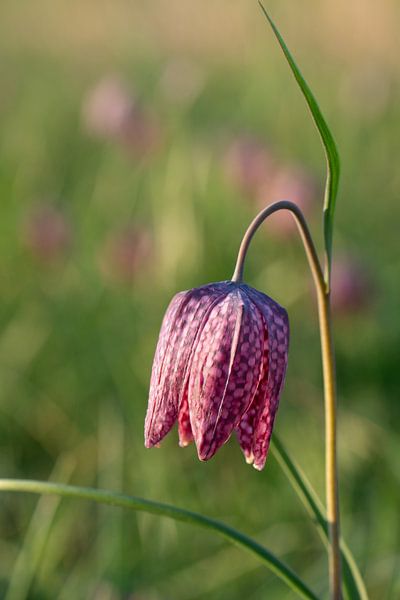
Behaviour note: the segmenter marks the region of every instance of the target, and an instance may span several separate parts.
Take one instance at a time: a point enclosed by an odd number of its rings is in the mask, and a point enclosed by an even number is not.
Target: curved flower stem
[[[337,413],[336,402],[335,366],[331,321],[329,281],[326,282],[314,244],[304,216],[299,208],[295,203],[288,201],[279,201],[268,206],[257,215],[248,228],[241,243],[235,269],[232,280],[238,282],[242,281],[245,259],[250,243],[259,226],[271,215],[279,210],[288,210],[293,215],[300,233],[314,281],[317,296],[323,372],[325,408],[325,462],[327,518],[329,533],[329,567],[331,600],[341,600],[341,568],[339,539],[340,535],[339,526],[339,502],[338,495],[336,418]]]
[[[245,260],[250,243],[260,225],[270,216],[274,213],[280,210],[287,210],[291,212],[294,217],[300,233],[317,290],[321,290],[325,292],[326,286],[324,281],[324,277],[312,237],[303,214],[298,205],[290,201],[278,201],[268,206],[259,213],[252,221],[247,229],[240,246],[232,281],[238,282],[242,281]]]
[[[65,497],[90,500],[98,503],[165,516],[178,521],[186,522],[212,530],[233,543],[245,549],[254,555],[279,577],[283,580],[301,597],[310,600],[318,600],[318,598],[298,576],[272,553],[253,539],[222,522],[191,511],[166,504],[111,491],[78,486],[30,480],[0,479],[0,491],[23,492],[38,494],[56,495],[61,497]]]

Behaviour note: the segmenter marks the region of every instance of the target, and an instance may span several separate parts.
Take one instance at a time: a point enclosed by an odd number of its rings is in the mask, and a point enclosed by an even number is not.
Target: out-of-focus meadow
[[[326,594],[326,556],[319,537],[272,456],[261,474],[246,465],[235,439],[224,446],[210,463],[199,463],[193,446],[179,450],[175,429],[158,450],[144,450],[143,427],[152,358],[164,309],[175,291],[230,277],[241,236],[257,209],[274,200],[293,199],[303,207],[320,249],[324,159],[320,143],[302,98],[256,2],[154,0],[2,1],[0,11],[0,189],[1,199],[0,238],[0,470],[3,477],[39,478],[110,488],[173,503],[217,517],[253,535],[298,570],[321,595]],[[399,444],[399,195],[399,4],[394,0],[295,2],[286,0],[267,3],[316,95],[335,134],[342,157],[343,174],[336,216],[334,297],[340,416],[340,467],[343,530],[365,577],[372,599],[388,600],[400,597]],[[52,498],[4,495],[0,497],[0,597],[9,600],[35,599],[158,600],[290,599],[294,594],[252,558],[205,532],[160,518]],[[291,321],[291,345],[287,380],[275,429],[323,496],[323,414],[317,317],[311,281],[298,237],[286,219],[272,218],[257,235],[247,261],[246,280],[287,306]]]

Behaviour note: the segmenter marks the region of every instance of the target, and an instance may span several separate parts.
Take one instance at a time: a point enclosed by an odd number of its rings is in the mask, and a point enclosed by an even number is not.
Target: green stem
[[[271,451],[290,482],[295,491],[301,500],[311,518],[312,518],[323,541],[329,545],[329,532],[325,509],[315,491],[302,470],[289,455],[276,434],[274,434],[271,445]],[[341,554],[343,569],[343,581],[346,593],[347,600],[368,600],[368,594],[363,579],[352,554],[349,548],[343,538],[340,539]]]
[[[90,500],[98,503],[165,516],[175,520],[190,523],[213,531],[256,556],[271,570],[303,598],[315,600],[319,598],[308,587],[292,570],[268,550],[248,536],[219,521],[188,510],[165,504],[119,493],[84,487],[29,480],[0,479],[0,491],[17,492],[24,492]]]
[[[312,238],[305,219],[300,209],[295,203],[288,201],[281,201],[272,204],[264,209],[257,215],[248,228],[241,243],[232,280],[238,282],[242,281],[245,259],[250,243],[259,226],[272,214],[280,210],[288,210],[295,219],[305,250],[315,285],[317,295],[323,371],[325,410],[325,463],[327,516],[330,544],[328,549],[329,557],[329,569],[331,600],[341,600],[341,571],[339,537],[339,511],[337,465],[336,432],[336,401],[335,366],[330,312],[330,301],[329,284],[325,281],[324,276]]]
[[[341,600],[341,566],[339,541],[340,537],[338,477],[337,456],[337,415],[335,365],[332,330],[330,299],[330,293],[324,289],[319,289],[317,294],[323,371],[325,407],[325,436],[326,504],[330,543],[329,550],[329,568],[331,596],[332,600]]]

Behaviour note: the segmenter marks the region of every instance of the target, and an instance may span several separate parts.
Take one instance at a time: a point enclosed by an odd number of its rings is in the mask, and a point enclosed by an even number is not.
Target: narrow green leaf
[[[311,90],[308,85],[295,62],[286,44],[276,26],[263,5],[259,2],[261,8],[269,22],[285,56],[295,78],[303,94],[321,138],[324,147],[327,163],[327,177],[325,190],[324,209],[324,234],[326,258],[326,266],[327,270],[325,276],[326,282],[329,288],[332,248],[333,226],[336,199],[338,188],[340,172],[340,162],[338,150],[332,134],[328,125]]]
[[[325,514],[325,510],[321,502],[306,476],[299,466],[291,459],[280,440],[274,435],[271,446],[271,449],[275,458],[288,478],[292,486],[298,495],[307,511],[313,520],[323,541],[327,546],[329,543],[328,525]],[[368,595],[362,578],[353,556],[346,543],[341,539],[341,548],[343,568],[343,575],[346,597],[350,600],[368,600]]]
[[[248,536],[219,521],[191,511],[170,505],[106,490],[100,490],[92,488],[30,480],[0,479],[0,491],[33,493],[38,494],[55,495],[65,497],[90,500],[99,503],[163,516],[209,529],[248,551],[259,558],[262,562],[302,598],[318,600],[317,596],[308,587],[291,569],[267,549]]]
[[[56,496],[52,497],[41,496],[38,501],[34,510],[19,552],[10,575],[8,588],[4,596],[4,600],[24,600],[30,596],[30,590],[45,551],[49,533],[54,521],[61,499],[62,498]],[[67,454],[61,454],[56,463],[51,476],[52,480],[62,479],[68,481],[72,475],[75,465],[75,461]]]

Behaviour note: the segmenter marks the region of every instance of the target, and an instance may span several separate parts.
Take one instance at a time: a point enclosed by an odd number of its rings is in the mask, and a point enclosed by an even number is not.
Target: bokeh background
[[[326,595],[326,556],[319,537],[272,456],[261,474],[247,466],[234,439],[208,464],[198,462],[193,446],[179,450],[174,430],[157,450],[143,449],[143,426],[152,358],[164,309],[175,291],[230,277],[241,236],[258,209],[273,200],[292,199],[302,206],[321,250],[321,211],[325,169],[322,149],[303,100],[256,2],[215,0],[34,0],[2,0],[0,11],[0,247],[0,467],[2,476],[46,479],[110,488],[177,504],[223,519],[257,538],[298,570],[322,596]],[[340,415],[340,467],[343,530],[363,571],[372,600],[400,598],[399,446],[399,168],[399,5],[396,0],[268,1],[268,5],[316,95],[335,134],[342,155],[343,175],[336,213],[334,299]],[[3,494],[0,499],[0,597],[8,599],[182,600],[289,599],[294,595],[254,559],[205,532],[164,519],[70,501]],[[283,218],[274,218],[258,233],[247,260],[247,281],[277,299],[289,310],[292,334],[289,369],[275,429],[323,496],[323,421],[320,360],[315,301],[303,250],[293,228]]]

